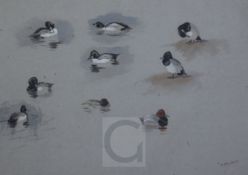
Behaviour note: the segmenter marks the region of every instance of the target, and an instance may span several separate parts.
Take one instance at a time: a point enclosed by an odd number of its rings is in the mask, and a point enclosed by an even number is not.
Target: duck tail
[[[197,36],[196,41],[202,41],[202,38],[199,36]]]
[[[120,54],[115,54],[112,59],[112,64],[114,65],[118,65],[119,63],[117,59],[117,58],[119,55]]]
[[[43,30],[47,29],[43,27],[39,28],[32,34],[37,34]]]
[[[50,88],[51,88],[55,85],[53,83],[49,83],[48,86]]]
[[[123,31],[128,31],[132,30],[132,28],[128,26],[125,26],[125,27],[120,30]]]
[[[129,26],[127,28],[128,30],[132,30],[133,28]]]
[[[117,59],[120,54],[114,54],[113,56],[113,60],[116,61],[117,61]]]
[[[187,76],[188,75],[183,68],[180,73],[177,74],[180,76]]]

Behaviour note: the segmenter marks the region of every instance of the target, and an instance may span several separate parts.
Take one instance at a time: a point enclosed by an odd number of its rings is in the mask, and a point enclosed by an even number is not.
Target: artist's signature
[[[233,160],[235,161],[223,162],[222,163],[218,162],[217,164],[221,166],[228,166],[239,163],[239,160]]]

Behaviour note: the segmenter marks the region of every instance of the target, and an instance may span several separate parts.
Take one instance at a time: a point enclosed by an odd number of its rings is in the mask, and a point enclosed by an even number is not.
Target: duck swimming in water
[[[25,126],[27,127],[29,123],[29,117],[28,119],[27,109],[25,105],[22,105],[20,108],[20,112],[16,112],[11,114],[7,122],[8,122],[8,123],[11,128],[15,128],[18,123],[22,123],[24,127]]]
[[[37,39],[42,39],[52,37],[57,35],[58,33],[58,31],[56,27],[55,28],[55,24],[49,21],[46,21],[45,23],[45,27],[42,27],[36,30],[31,36],[32,38]]]
[[[156,116],[159,118],[158,123],[159,127],[160,125],[160,129],[166,129],[168,124],[168,114],[167,116],[164,109],[159,109],[156,114]]]
[[[175,78],[179,76],[185,76],[183,77],[187,76],[187,75],[182,65],[177,59],[173,58],[172,53],[170,51],[166,51],[168,52],[165,52],[162,58],[160,59],[162,59],[162,63],[166,68],[168,72],[172,74],[173,75],[168,78]]]
[[[94,23],[93,26],[95,26],[98,30],[98,34],[104,34],[112,36],[115,36],[120,35],[131,30],[131,29],[132,28],[127,25],[120,22],[112,22],[105,25],[101,22],[97,21],[99,22]]]
[[[157,114],[148,115],[144,117],[140,118],[141,123],[145,126],[148,127],[156,127],[160,129],[165,129],[167,127],[168,123],[168,115],[166,114],[164,109],[160,109],[155,113]]]
[[[179,36],[183,38],[187,38],[190,39],[190,42],[197,42],[202,41],[201,36],[200,38],[199,32],[196,27],[196,25],[195,27],[192,23],[186,22],[182,24],[178,27],[178,32]]]
[[[81,104],[86,112],[91,112],[93,108],[94,109],[100,107],[100,111],[105,112],[111,111],[110,110],[110,104],[108,100],[109,99],[103,98],[99,100],[95,99],[91,99]]]
[[[39,96],[49,96],[52,91],[52,87],[54,84],[46,82],[38,82],[38,81],[37,77],[31,77],[28,82],[29,86],[28,84],[27,90],[28,94],[32,97],[35,98]]]
[[[96,65],[99,64],[103,64],[110,63],[115,65],[118,64],[117,58],[119,55],[120,54],[108,53],[104,53],[100,54],[98,51],[94,50],[93,49],[90,53],[90,57],[88,59],[92,61],[92,64]]]
[[[105,65],[105,66],[109,64],[116,65],[120,64],[119,63],[117,60],[117,59],[119,55],[120,54],[108,53],[103,53],[101,54],[95,50],[93,50],[92,52],[91,50],[90,57],[87,59],[92,61],[92,69],[94,72],[98,72],[99,71],[99,67],[97,66],[101,65],[101,66]]]

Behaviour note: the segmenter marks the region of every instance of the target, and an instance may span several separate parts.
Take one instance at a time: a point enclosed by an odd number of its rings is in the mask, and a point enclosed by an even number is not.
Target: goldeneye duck
[[[44,82],[38,82],[38,81],[37,77],[31,77],[28,81],[29,86],[28,84],[27,90],[28,94],[32,97],[35,98],[39,96],[46,96],[50,95],[51,91],[52,93],[52,88],[53,84],[52,83]]]
[[[178,27],[178,33],[180,37],[184,38],[188,38],[192,41],[190,42],[198,41],[202,41],[201,36],[200,38],[199,32],[195,26],[192,23],[186,22],[182,24]]]
[[[103,64],[110,63],[114,65],[118,64],[117,57],[118,59],[119,54],[109,53],[104,53],[100,54],[98,51],[94,50],[93,49],[90,53],[90,57],[88,59],[92,61],[92,64],[96,65],[99,64]]]
[[[100,54],[98,51],[94,50],[92,50],[88,59],[89,61],[90,59],[92,63],[91,70],[95,72],[99,72],[99,70],[101,67],[102,66],[110,64],[114,65],[118,65],[120,63],[117,60],[117,59],[119,55],[120,54],[108,53],[104,53]],[[98,66],[101,65],[100,67]]]
[[[155,113],[157,114],[148,115],[144,117],[140,118],[141,123],[145,126],[148,127],[156,127],[162,129],[162,128],[165,129],[167,127],[168,123],[168,116],[166,114],[164,109],[160,109]]]
[[[18,123],[22,123],[23,125],[27,127],[29,123],[29,117],[28,119],[27,109],[25,105],[22,105],[20,108],[20,112],[16,112],[11,114],[8,120],[8,123],[11,128],[15,128]]]
[[[127,25],[120,22],[112,22],[105,25],[101,22],[97,21],[99,22],[97,22],[93,24],[98,30],[99,34],[104,34],[102,33],[109,35],[121,35],[123,33],[127,32],[131,30],[131,29],[132,28]]]
[[[45,23],[45,27],[42,27],[36,30],[31,36],[32,38],[37,39],[41,39],[48,38],[54,36],[58,34],[58,31],[56,27],[55,28],[55,24],[49,21],[46,21]]]
[[[175,78],[179,76],[187,76],[187,75],[181,63],[177,59],[173,58],[172,53],[169,51],[167,51],[167,53],[166,51],[161,59],[162,59],[162,64],[166,67],[167,71],[168,72],[172,74],[173,75],[168,78]]]

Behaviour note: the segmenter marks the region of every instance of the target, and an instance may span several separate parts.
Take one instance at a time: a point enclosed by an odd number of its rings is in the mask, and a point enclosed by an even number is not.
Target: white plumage
[[[100,22],[96,22],[96,23],[92,25],[95,25],[99,32],[99,34],[105,33],[103,34],[115,36],[116,35],[120,35],[124,33],[129,31],[131,29],[128,25],[121,23],[117,22],[113,22],[105,25],[104,24]]]
[[[175,76],[177,76],[188,75],[185,72],[183,67],[181,63],[177,59],[173,58],[173,57],[170,51],[166,51],[168,52],[165,52],[162,58],[160,59],[162,59],[162,63],[165,67],[167,71],[168,72],[172,74],[172,77],[170,78],[175,78]]]
[[[95,64],[103,64],[110,63],[112,59],[113,56],[109,54],[103,54],[101,55],[97,58],[92,58],[92,63]]]
[[[103,30],[105,34],[110,35],[119,35],[124,32],[123,31],[124,27],[122,25],[115,23],[111,23],[113,24],[110,24],[102,29]]]
[[[183,70],[184,69],[180,62],[177,60],[173,58],[174,59],[170,59],[170,62],[168,66],[166,66],[167,71],[172,74],[180,74]]]
[[[143,125],[149,127],[158,127],[159,126],[158,121],[158,117],[155,115],[147,115],[139,119],[141,120]]]
[[[108,53],[103,53],[101,54],[95,50],[92,50],[90,54],[90,57],[87,59],[91,60],[93,65],[106,64],[118,64],[117,58],[119,55],[120,54]]]
[[[58,30],[55,28],[51,30],[46,30],[45,32],[45,30],[40,32],[40,37],[44,38],[48,38],[54,36],[56,36],[58,34]]]

